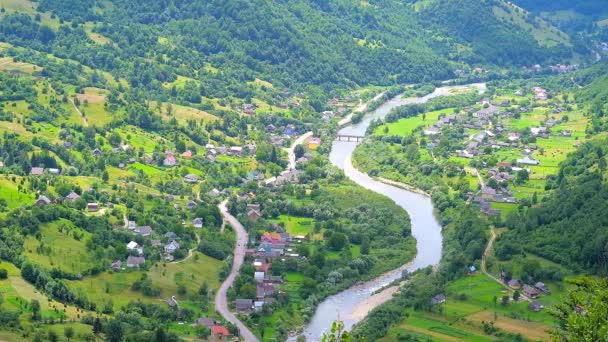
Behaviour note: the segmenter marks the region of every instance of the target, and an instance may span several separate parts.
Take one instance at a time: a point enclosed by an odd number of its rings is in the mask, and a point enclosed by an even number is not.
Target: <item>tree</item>
[[[597,279],[585,278],[570,281],[575,286],[568,291],[562,302],[555,305],[554,311],[554,315],[558,320],[558,328],[551,333],[554,341],[605,341],[607,332],[608,322],[608,278]]]
[[[0,269],[0,280],[3,280],[8,278],[8,273],[6,269]]]
[[[519,290],[515,290],[513,295],[513,299],[514,301],[518,301],[520,299],[521,295],[520,291]]]
[[[64,335],[69,342],[74,335],[74,329],[70,326],[66,326],[64,330]]]
[[[119,342],[123,341],[124,334],[122,325],[120,321],[114,319],[114,320],[109,321],[106,327],[106,337],[107,341],[112,342]]]
[[[502,297],[501,301],[501,305],[505,306],[509,304],[509,296],[506,296],[506,295]]]
[[[297,159],[301,158],[305,153],[305,149],[304,149],[303,145],[299,144],[294,148],[294,154],[296,158]]]
[[[103,174],[102,175],[102,179],[104,183],[107,183],[109,180],[109,174],[107,170],[104,170]]]
[[[32,300],[30,304],[32,315],[32,320],[34,320],[36,321],[41,319],[41,308],[40,304],[38,300]]]
[[[54,330],[49,330],[47,335],[48,339],[48,341],[53,342],[57,342],[59,340],[58,335]]]
[[[361,244],[360,253],[363,255],[368,255],[370,251],[370,242],[369,238],[365,237],[364,237]]]
[[[96,335],[102,332],[103,328],[102,322],[101,321],[99,317],[96,317],[93,323],[93,333]]]
[[[323,342],[351,342],[352,339],[344,327],[344,323],[340,321],[334,321],[331,330],[329,334],[324,334],[321,340]]]
[[[342,233],[333,233],[330,237],[328,241],[328,245],[332,250],[339,251],[343,249],[346,245],[348,241],[346,235]]]

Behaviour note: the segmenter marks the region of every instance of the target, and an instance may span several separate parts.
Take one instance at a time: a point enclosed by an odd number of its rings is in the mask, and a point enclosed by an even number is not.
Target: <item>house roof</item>
[[[253,304],[253,300],[251,299],[236,299],[235,304],[236,308],[241,311],[248,310],[250,310]]]
[[[210,328],[214,326],[216,322],[214,319],[206,317],[202,317],[198,319],[196,323],[199,325],[202,325],[207,327]]]
[[[144,257],[133,256],[129,256],[127,259],[127,265],[140,265],[146,262]]]
[[[40,195],[37,200],[37,202],[44,202],[46,204],[50,204],[51,202],[51,200],[47,197],[48,196]]]
[[[174,240],[165,246],[165,249],[171,249],[175,250],[180,248],[180,244]]]
[[[211,330],[214,335],[228,336],[230,335],[228,330],[225,326],[221,325],[216,325],[212,327]]]
[[[143,226],[141,227],[137,227],[134,231],[136,234],[144,236],[149,235],[152,233],[152,228],[149,226]]]
[[[66,196],[66,199],[71,200],[76,200],[80,198],[81,196],[74,192],[72,192]]]
[[[129,250],[135,249],[139,247],[139,244],[137,242],[133,241],[132,241],[127,244],[127,249],[131,249]]]
[[[31,170],[30,174],[35,175],[42,175],[44,172],[44,168],[38,167],[32,167]]]

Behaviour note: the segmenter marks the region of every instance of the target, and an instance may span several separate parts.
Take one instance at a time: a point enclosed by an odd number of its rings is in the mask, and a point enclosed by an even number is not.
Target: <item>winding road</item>
[[[247,326],[238,319],[229,309],[227,297],[227,292],[234,282],[244,261],[248,240],[248,234],[243,225],[233,216],[229,212],[227,206],[228,200],[223,200],[218,207],[224,220],[222,232],[227,221],[235,230],[237,242],[235,248],[232,268],[230,273],[221,286],[217,293],[215,300],[215,306],[220,315],[238,327],[240,334],[246,342],[256,342],[260,340],[249,330]],[[288,154],[289,163],[288,169],[296,169],[295,147],[302,143],[313,135],[313,132],[307,132],[299,137],[292,143],[290,147],[285,149]]]
[[[236,233],[237,238],[234,254],[233,262],[231,272],[222,284],[215,297],[215,307],[219,314],[237,327],[245,342],[258,342],[259,340],[248,328],[245,324],[240,321],[229,309],[227,297],[227,292],[235,280],[244,261],[248,238],[248,234],[243,225],[233,216],[229,212],[227,206],[228,200],[223,200],[218,207],[224,219],[232,226]]]

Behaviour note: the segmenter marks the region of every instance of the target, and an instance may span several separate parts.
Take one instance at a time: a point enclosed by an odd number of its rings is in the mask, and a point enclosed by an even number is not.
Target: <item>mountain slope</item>
[[[424,4],[389,0],[354,2],[345,0],[317,1],[292,0],[280,1],[255,0],[251,1],[238,0],[197,2],[178,0],[152,2],[146,1],[40,0],[38,10],[44,13],[41,27],[24,19],[4,18],[5,32],[0,38],[17,45],[25,45],[80,61],[88,66],[127,76],[133,85],[157,91],[162,90],[155,84],[175,80],[178,74],[202,81],[203,92],[216,91],[220,81],[237,90],[239,81],[260,78],[287,87],[320,86],[327,90],[337,87],[372,84],[384,85],[452,78],[450,61],[519,66],[542,62],[548,59],[563,60],[571,54],[567,39],[556,33],[547,34],[552,45],[538,39],[536,32],[546,32],[544,26],[529,33],[522,20],[501,1],[450,0],[441,2],[425,0]],[[222,72],[213,75],[201,68],[209,65]],[[134,69],[147,74],[145,78],[130,75]],[[26,0],[18,0],[26,8],[36,5]],[[56,16],[64,23],[44,21]],[[45,34],[26,35],[25,32],[41,32]],[[43,28],[48,25],[54,28],[52,33]],[[496,15],[496,8],[507,8]]]

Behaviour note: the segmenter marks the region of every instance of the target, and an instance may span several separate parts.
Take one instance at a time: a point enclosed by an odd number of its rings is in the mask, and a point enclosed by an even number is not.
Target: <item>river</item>
[[[386,273],[375,279],[348,289],[325,299],[318,307],[313,317],[303,333],[308,341],[317,341],[321,339],[322,335],[330,329],[333,322],[339,320],[344,322],[346,329],[352,328],[355,324],[363,319],[372,309],[389,300],[396,289],[387,289],[376,295],[371,295],[401,277],[403,270],[412,271],[439,263],[442,253],[442,240],[441,227],[434,215],[434,210],[430,198],[421,194],[409,191],[377,181],[353,167],[351,160],[356,144],[352,142],[337,142],[333,143],[329,158],[332,164],[343,170],[346,176],[361,186],[388,197],[407,211],[411,219],[412,233],[417,242],[417,255],[412,262],[399,268]],[[347,126],[340,130],[339,134],[363,136],[372,120],[385,117],[391,109],[406,104],[423,103],[434,97],[452,95],[454,90],[461,90],[468,87],[473,87],[481,93],[485,91],[486,85],[481,83],[464,86],[450,86],[438,88],[431,94],[418,98],[395,98],[382,105],[372,113],[365,116],[361,122]]]

